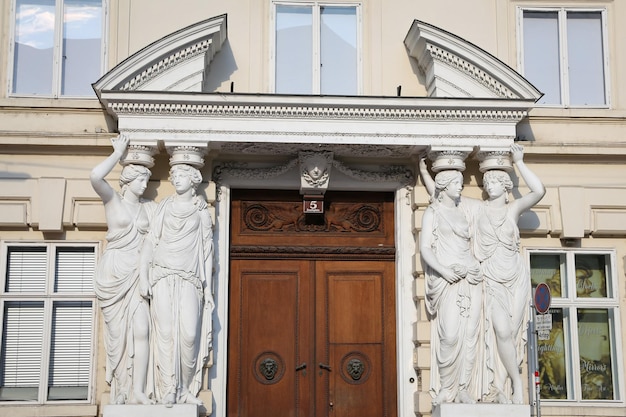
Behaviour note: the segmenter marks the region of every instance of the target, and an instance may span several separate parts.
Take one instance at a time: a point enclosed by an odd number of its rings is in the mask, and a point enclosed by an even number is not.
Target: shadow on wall
[[[221,92],[230,92],[230,83],[225,82],[229,81],[231,76],[238,68],[228,39],[226,39],[223,44],[221,49],[214,57],[210,65],[205,72],[205,78],[202,88],[203,92],[218,92],[217,90],[225,84],[226,91]]]

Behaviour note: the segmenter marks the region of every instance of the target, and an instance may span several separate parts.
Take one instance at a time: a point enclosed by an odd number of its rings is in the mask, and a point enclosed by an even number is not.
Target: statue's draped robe
[[[153,351],[155,367],[155,388],[158,401],[162,401],[167,394],[176,394],[176,402],[185,402],[185,396],[189,394],[196,396],[201,388],[202,369],[208,358],[211,345],[211,318],[213,306],[212,296],[209,298],[213,254],[211,222],[206,203],[196,196],[194,202],[183,206],[176,204],[174,196],[167,198],[160,203],[151,228],[150,239],[155,246],[150,275],[152,290]]]
[[[154,211],[156,203],[142,200],[136,217],[124,228],[114,229],[109,228],[106,238],[107,246],[98,264],[95,283],[95,291],[105,322],[104,339],[107,356],[106,365],[106,380],[111,386],[111,402],[117,402],[119,396],[123,396],[125,401],[132,400],[133,363],[134,349],[133,321],[135,313],[140,306],[147,309],[146,301],[140,296],[138,288],[139,278],[139,263],[140,253],[149,225],[148,220]]]
[[[467,277],[456,283],[450,284],[435,270],[425,264],[427,311],[431,319],[431,392],[437,396],[443,389],[448,393],[448,397],[441,400],[445,402],[453,402],[460,390],[467,390],[472,398],[478,399],[479,390],[477,374],[475,370],[480,328],[482,281],[479,264],[471,253],[470,236],[470,209],[461,203],[458,207],[449,208],[434,202],[426,209],[432,211],[433,225],[432,249],[441,264],[446,265],[459,264],[467,268]]]
[[[480,214],[477,218],[475,233],[475,254],[481,263],[484,275],[485,297],[485,365],[485,371],[483,385],[483,395],[487,401],[492,400],[501,392],[510,392],[510,387],[505,387],[506,372],[498,354],[493,326],[491,320],[493,314],[505,314],[510,323],[516,345],[517,362],[520,367],[524,356],[530,294],[530,276],[525,262],[520,252],[520,239],[518,226],[509,214],[508,205],[501,208],[494,208],[484,203]],[[499,307],[496,313],[493,312],[495,307]]]

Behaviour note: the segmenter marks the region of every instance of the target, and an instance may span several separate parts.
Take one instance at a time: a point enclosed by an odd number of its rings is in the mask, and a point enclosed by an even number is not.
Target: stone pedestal
[[[198,417],[200,412],[200,407],[193,404],[175,404],[172,406],[168,407],[164,405],[130,405],[107,405],[103,406],[102,416],[105,417]]]
[[[490,403],[465,404],[449,403],[445,403],[433,408],[432,417],[520,417],[530,417],[531,411],[531,405],[526,405],[498,404]]]

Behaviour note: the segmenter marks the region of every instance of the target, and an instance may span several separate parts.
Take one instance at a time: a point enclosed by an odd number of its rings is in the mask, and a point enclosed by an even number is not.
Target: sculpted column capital
[[[508,148],[504,149],[501,148],[497,149],[480,148],[475,157],[479,160],[479,168],[480,172],[484,173],[490,170],[502,170],[508,172],[512,171],[513,169],[512,163],[510,155],[510,151]]]
[[[167,147],[167,151],[170,156],[170,166],[181,164],[190,165],[198,169],[204,167],[204,161],[205,149],[193,146],[175,146],[171,147]]]
[[[438,172],[446,170],[451,170],[464,171],[466,167],[465,162],[466,159],[473,149],[470,147],[430,147],[427,152],[429,158],[432,162],[432,172]]]
[[[132,144],[128,146],[128,149],[125,155],[119,162],[122,166],[133,165],[141,165],[151,169],[154,165],[154,155],[158,153],[158,151],[156,147],[141,145],[132,145]]]

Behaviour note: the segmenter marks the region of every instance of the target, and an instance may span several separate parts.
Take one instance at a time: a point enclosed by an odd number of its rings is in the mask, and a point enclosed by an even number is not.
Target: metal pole
[[[538,336],[535,324],[536,322],[536,309],[531,307],[531,315],[532,319],[529,326],[529,367],[531,371],[531,380],[533,381],[535,389],[535,399],[534,403],[536,411],[536,417],[541,417],[540,402],[540,378],[538,356]],[[528,387],[531,394],[532,392],[532,388]]]

